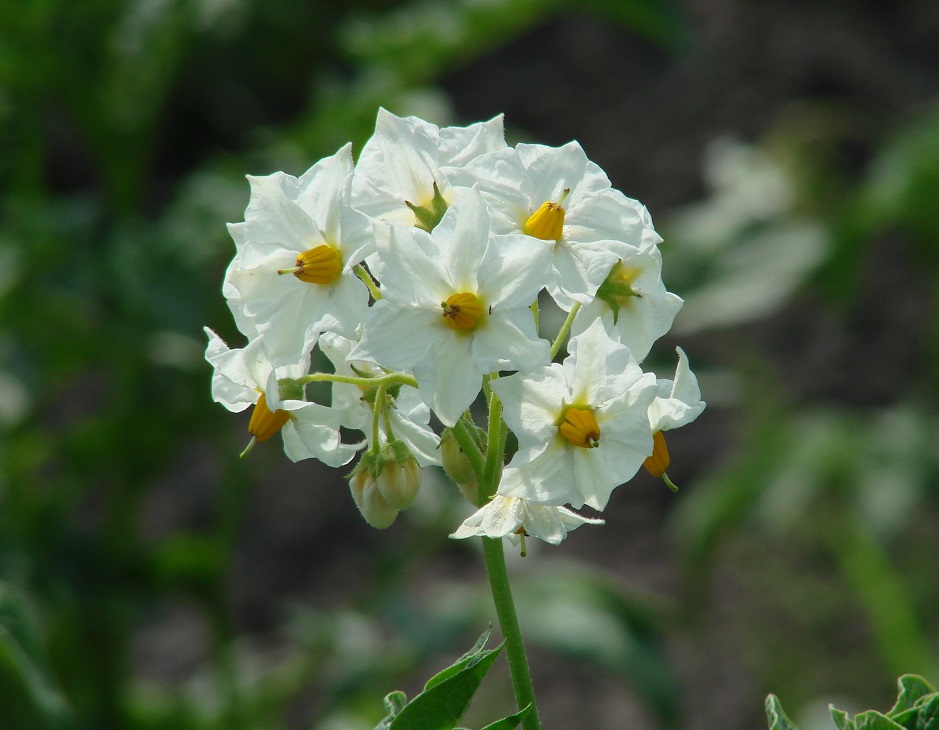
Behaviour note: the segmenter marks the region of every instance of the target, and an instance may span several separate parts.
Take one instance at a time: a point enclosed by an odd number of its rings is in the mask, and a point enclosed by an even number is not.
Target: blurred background
[[[852,710],[890,707],[898,674],[915,671],[939,683],[939,383],[936,285],[939,267],[939,5],[932,1],[579,0],[31,0],[4,4],[0,29],[0,728],[94,730],[357,730],[375,727],[387,691],[419,692],[425,678],[464,652],[493,617],[478,546],[446,539],[470,509],[440,475],[428,471],[418,504],[384,533],[369,528],[358,516],[341,473],[287,460],[275,439],[240,461],[248,419],[212,403],[201,327],[208,324],[235,346],[243,345],[220,294],[222,274],[235,249],[223,224],[242,219],[249,193],[244,174],[300,173],[350,139],[360,150],[380,106],[443,124],[467,124],[505,112],[508,139],[557,145],[576,138],[621,190],[647,204],[663,237],[666,286],[687,300],[671,334],[657,344],[645,365],[669,378],[677,343],[687,351],[710,406],[696,423],[669,436],[677,495],[644,473],[614,493],[602,527],[581,528],[557,549],[538,544],[511,564],[545,727],[716,730],[763,728],[763,696],[774,691],[802,730],[828,727],[827,702]],[[493,670],[464,723],[478,728],[511,710],[509,685]]]

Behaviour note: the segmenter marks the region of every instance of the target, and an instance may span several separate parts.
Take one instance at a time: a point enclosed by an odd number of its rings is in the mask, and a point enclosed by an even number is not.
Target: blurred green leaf
[[[524,616],[525,634],[529,640],[568,656],[593,663],[618,674],[627,680],[665,726],[670,726],[677,721],[679,710],[679,684],[669,665],[663,644],[662,627],[671,612],[670,606],[661,599],[624,590],[606,576],[581,566],[567,569],[556,568],[550,572],[537,575],[514,587],[520,615]]]
[[[33,608],[28,603],[25,597],[5,582],[0,582],[0,705],[5,718],[3,728],[21,727],[25,730],[35,722],[39,722],[41,726],[55,730],[73,727],[74,719],[63,696],[53,680],[40,639],[39,630],[32,618]],[[35,715],[30,721],[25,707],[19,702],[18,689],[22,690],[35,711]]]
[[[783,710],[778,698],[771,693],[766,699],[765,703],[767,718],[769,725],[769,730],[798,730],[794,724],[789,719]],[[841,730],[848,730],[844,728]]]
[[[857,714],[854,718],[854,724],[857,730],[904,730],[903,727],[879,712],[871,710]]]

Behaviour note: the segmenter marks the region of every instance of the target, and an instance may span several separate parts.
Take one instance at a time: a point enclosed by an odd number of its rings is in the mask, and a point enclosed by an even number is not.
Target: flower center
[[[331,284],[340,276],[343,265],[341,251],[327,244],[322,244],[298,254],[295,267],[287,269],[277,270],[280,275],[291,273],[297,278],[304,282],[325,285]]]
[[[557,202],[549,201],[544,202],[524,223],[522,230],[525,234],[544,240],[557,241],[562,238],[565,215],[565,210],[561,204],[571,190],[566,188]]]
[[[653,451],[651,455],[645,459],[643,465],[650,474],[655,477],[662,477],[667,470],[670,464],[670,459],[664,435],[661,431],[656,431],[653,435]]]
[[[266,396],[262,393],[254,408],[250,420],[248,430],[258,443],[263,442],[269,439],[281,429],[289,419],[289,415],[287,411],[280,409],[276,411],[271,411],[266,402]]]
[[[585,448],[595,448],[599,446],[600,434],[600,429],[592,410],[573,407],[568,407],[564,413],[563,420],[558,427],[559,433],[572,445]]]
[[[442,315],[447,326],[454,330],[469,330],[474,328],[484,313],[484,307],[475,294],[467,292],[452,295],[445,301],[441,303]]]

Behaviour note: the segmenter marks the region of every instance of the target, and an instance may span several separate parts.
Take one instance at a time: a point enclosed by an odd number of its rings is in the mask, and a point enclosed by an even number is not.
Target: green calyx
[[[278,380],[278,393],[281,400],[305,400],[304,388],[303,384],[292,378],[283,378]]]
[[[607,304],[611,310],[616,324],[618,319],[619,310],[634,298],[641,298],[642,294],[632,288],[632,273],[620,261],[615,264],[606,279],[597,291],[596,297]]]
[[[449,207],[447,202],[441,194],[438,186],[435,180],[433,184],[433,197],[429,204],[423,206],[419,206],[409,201],[404,202],[414,214],[416,219],[415,226],[430,233],[440,221]]]

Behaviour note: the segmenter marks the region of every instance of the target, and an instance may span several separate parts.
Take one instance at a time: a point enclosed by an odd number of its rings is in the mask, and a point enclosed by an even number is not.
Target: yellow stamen
[[[568,407],[564,414],[563,420],[558,428],[561,435],[572,445],[585,448],[595,448],[599,446],[600,434],[600,429],[592,410],[573,407]]]
[[[565,210],[561,204],[571,190],[566,188],[557,202],[549,201],[544,202],[526,221],[522,230],[528,235],[544,240],[556,241],[560,240],[563,234],[563,228],[565,216]]]
[[[287,411],[279,409],[275,411],[271,411],[266,402],[266,396],[262,393],[253,410],[249,424],[248,431],[258,443],[266,441],[279,431],[289,419],[289,415]]]
[[[474,328],[484,313],[484,308],[474,293],[464,292],[450,296],[445,302],[440,302],[443,310],[442,315],[447,326],[454,330],[469,330]]]
[[[653,435],[653,451],[651,455],[645,459],[643,465],[650,474],[655,477],[662,477],[667,470],[670,464],[670,459],[664,435],[661,431],[656,431]]]
[[[291,273],[303,282],[325,285],[333,283],[341,273],[343,264],[341,252],[332,246],[323,244],[307,250],[297,256],[295,267],[287,269],[277,270],[280,275]]]

